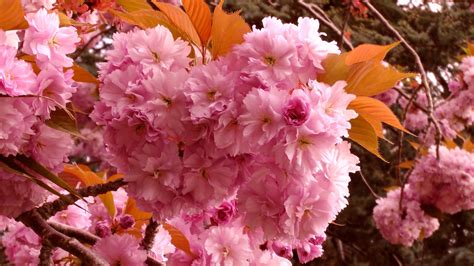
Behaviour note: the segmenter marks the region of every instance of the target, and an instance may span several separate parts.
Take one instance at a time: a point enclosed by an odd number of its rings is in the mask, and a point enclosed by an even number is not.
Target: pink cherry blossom
[[[51,64],[57,67],[68,67],[72,66],[73,60],[66,55],[72,53],[76,50],[76,45],[80,40],[76,32],[76,28],[71,26],[67,27],[60,27],[58,15],[54,13],[48,14],[47,10],[43,8],[34,13],[30,13],[25,16],[29,24],[29,28],[25,31],[25,35],[23,51],[28,54],[36,56],[37,61],[40,65]]]
[[[204,244],[206,252],[211,256],[211,264],[216,265],[233,265],[238,266],[248,265],[252,259],[252,250],[250,249],[249,238],[242,233],[241,229],[232,227],[215,227],[209,231],[209,234]]]
[[[145,261],[147,257],[146,251],[141,249],[139,245],[138,240],[131,235],[127,234],[120,235],[116,234],[115,235],[111,235],[101,239],[91,248],[95,252],[111,265],[118,264],[125,266],[134,266],[145,265]]]

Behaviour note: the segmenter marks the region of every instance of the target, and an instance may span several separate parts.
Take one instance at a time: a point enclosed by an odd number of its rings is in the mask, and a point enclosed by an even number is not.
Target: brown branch
[[[53,216],[58,212],[66,209],[69,205],[73,204],[76,200],[76,196],[69,194],[52,202],[48,202],[37,208],[31,211],[27,211],[21,215],[27,216],[31,212],[36,212],[40,213],[45,220],[46,220]],[[76,190],[77,194],[83,197],[93,196],[94,197],[105,193],[110,191],[114,191],[125,185],[126,183],[123,179],[119,179],[114,181],[102,184],[91,186],[86,187]]]
[[[342,35],[344,44],[352,50],[354,48],[351,42],[344,36],[344,32],[339,29],[334,23],[325,13],[320,7],[315,4],[311,3],[308,3],[303,0],[298,0],[298,4],[304,8],[321,22],[327,26],[332,30],[338,35]]]
[[[86,231],[82,230],[63,224],[55,222],[48,222],[48,223],[51,227],[60,232],[64,234],[74,238],[82,242],[90,245],[94,245],[99,239],[100,241],[100,237],[97,236]]]
[[[51,259],[54,248],[49,242],[47,239],[42,239],[42,244],[39,257],[40,260],[39,265],[42,266],[47,266],[52,265],[52,259]]]
[[[60,223],[52,222],[48,222],[49,225],[58,231],[64,234],[77,239],[82,242],[90,245],[94,245],[96,242],[100,240],[100,238],[86,231],[79,229],[66,225]],[[150,256],[148,256],[146,260],[146,264],[152,266],[158,266],[163,265]]]
[[[374,15],[378,18],[381,23],[397,37],[405,48],[412,54],[415,59],[416,64],[421,76],[423,86],[425,89],[428,101],[428,117],[431,124],[432,122],[436,129],[435,137],[437,146],[436,151],[437,157],[439,160],[439,148],[441,140],[441,131],[439,123],[433,114],[434,110],[434,105],[433,101],[432,90],[430,86],[426,72],[420,57],[416,51],[406,40],[390,23],[370,2],[369,0],[362,0],[362,1]]]
[[[32,229],[33,231],[43,239],[47,239],[49,243],[54,246],[59,247],[64,250],[74,255],[79,258],[87,265],[103,265],[105,266],[109,264],[106,262],[91,250],[87,248],[83,245],[77,240],[57,231],[46,222],[36,210],[32,210],[32,211],[24,213],[15,219],[21,222]]]
[[[143,239],[141,243],[141,246],[147,251],[148,251],[152,248],[155,236],[156,235],[159,224],[152,218],[150,218],[149,222],[145,230],[145,234]]]

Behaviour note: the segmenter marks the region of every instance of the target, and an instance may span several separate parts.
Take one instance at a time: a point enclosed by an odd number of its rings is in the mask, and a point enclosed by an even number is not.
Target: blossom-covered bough
[[[0,238],[9,262],[16,265],[80,264],[103,265],[290,265],[292,259],[305,263],[321,256],[328,226],[348,204],[350,175],[359,171],[361,162],[351,151],[350,139],[379,157],[378,138],[383,138],[382,123],[408,132],[386,105],[373,97],[387,91],[400,81],[415,75],[401,72],[381,61],[394,45],[361,45],[348,52],[341,52],[336,43],[326,41],[316,19],[300,18],[296,24],[284,23],[273,16],[262,19],[263,28],[250,28],[238,14],[222,11],[222,0],[211,12],[205,1],[185,1],[180,2],[128,1],[81,3],[61,1],[0,1],[9,8],[0,10],[0,227],[6,233]],[[430,204],[449,214],[472,208],[473,153],[464,150],[432,147],[429,153],[419,159],[407,182],[383,199],[378,199],[374,219],[383,236],[393,243],[411,245],[416,238],[430,236],[439,226],[438,220],[425,213],[423,207]],[[98,63],[98,80],[79,64],[78,54],[96,43],[96,38],[106,31],[116,31],[108,42],[112,44],[104,53],[104,62]],[[471,61],[466,59],[462,67],[466,84],[472,84]],[[436,129],[439,117],[428,100],[427,115]],[[452,168],[452,173],[442,172],[443,167]]]

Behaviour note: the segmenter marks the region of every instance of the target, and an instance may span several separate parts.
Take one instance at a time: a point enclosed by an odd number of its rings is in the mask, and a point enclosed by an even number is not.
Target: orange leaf
[[[121,20],[132,25],[138,26],[143,29],[156,27],[158,25],[162,25],[167,26],[168,21],[166,17],[160,12],[153,10],[142,10],[130,12],[123,12],[115,10],[109,10],[110,13],[117,17]]]
[[[78,82],[93,83],[97,85],[99,84],[97,78],[88,71],[79,65],[78,64],[74,64],[71,69],[74,71],[73,80],[77,81]]]
[[[373,98],[362,96],[358,96],[349,104],[348,108],[355,111],[368,122],[375,121],[383,122],[384,123],[408,133],[409,133],[401,124],[397,117],[393,113],[385,104],[378,100]],[[376,130],[380,130],[379,128],[375,128]]]
[[[182,37],[193,43],[199,47],[201,47],[201,41],[197,32],[193,25],[193,24],[190,18],[183,10],[178,7],[171,4],[159,2],[155,1],[157,0],[152,0],[153,4],[155,4],[168,19],[181,33]]]
[[[212,51],[213,58],[217,58],[218,56],[223,55],[230,51],[232,47],[236,44],[241,44],[244,40],[243,35],[251,31],[249,26],[239,14],[239,12],[228,14],[222,9],[223,4],[224,0],[221,0],[218,6],[215,8],[213,17],[212,26],[211,38],[212,44]]]
[[[408,160],[410,161],[405,161],[399,164],[398,167],[400,168],[409,169],[413,168],[415,162],[412,160]]]
[[[6,30],[24,29],[28,27],[28,24],[24,17],[25,15],[22,7],[21,0],[0,0],[0,29]]]
[[[153,9],[147,2],[147,0],[132,0],[134,1],[126,0],[116,0],[116,3],[120,5],[123,9],[129,12],[131,12],[143,10],[153,10]]]
[[[124,213],[133,216],[136,222],[145,222],[149,220],[152,216],[152,214],[148,212],[145,212],[141,210],[137,207],[136,202],[134,199],[130,198],[128,198],[126,205],[126,207]]]
[[[325,72],[317,76],[318,81],[323,82],[327,84],[332,85],[337,81],[342,80],[346,80],[349,73],[349,66],[344,62],[349,53],[343,53],[341,54],[329,54],[326,58],[322,63],[323,68]]]
[[[371,60],[377,62],[381,62],[389,51],[401,42],[396,42],[391,44],[383,46],[371,44],[363,44],[358,46],[349,52],[344,62],[349,66],[357,63],[364,62]]]
[[[212,25],[212,19],[211,12],[208,5],[206,4],[204,0],[183,0],[183,6],[192,23],[198,34],[200,38],[202,45],[206,45],[210,37]]]
[[[185,235],[175,227],[167,223],[164,223],[163,226],[168,232],[171,236],[172,239],[171,242],[175,247],[185,252],[190,255],[194,255],[191,251],[189,242]]]
[[[385,67],[381,63],[369,61],[370,62],[363,62],[351,65],[346,81],[349,84],[345,87],[347,92],[360,96],[372,96],[386,91],[394,87],[400,80],[416,76],[412,73],[405,73],[399,72],[391,66]]]
[[[368,122],[362,117],[360,116],[350,121],[351,125],[351,129],[349,131],[349,138],[360,145],[364,148],[384,161],[385,161],[379,152],[378,147],[378,139],[374,129],[369,122]]]
[[[463,144],[463,149],[469,152],[474,152],[474,143],[469,139],[467,140],[465,140]]]
[[[91,171],[87,166],[83,165],[77,165],[65,164],[63,172],[60,176],[65,175],[69,177],[74,177],[81,182],[86,186],[101,184],[105,183],[104,179],[100,178],[97,174]],[[111,217],[115,216],[116,211],[114,203],[113,195],[111,192],[107,192],[107,193],[99,195],[99,197],[103,203],[108,212]]]

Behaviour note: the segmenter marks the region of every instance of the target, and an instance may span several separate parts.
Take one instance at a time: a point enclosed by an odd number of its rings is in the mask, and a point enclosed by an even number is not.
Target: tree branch
[[[321,22],[327,26],[337,34],[337,35],[342,36],[344,44],[352,50],[354,48],[351,42],[344,36],[344,32],[339,29],[334,23],[325,13],[320,7],[315,4],[311,3],[308,3],[303,0],[298,0],[298,4],[304,8]]]
[[[157,229],[159,225],[153,218],[150,218],[149,222],[145,230],[145,234],[143,239],[141,243],[141,246],[147,251],[149,251],[153,245],[154,239],[157,232]]]
[[[48,202],[37,208],[33,210],[25,212],[20,216],[28,216],[28,213],[35,212],[39,213],[46,220],[53,216],[58,212],[66,209],[69,205],[73,204],[76,200],[76,196],[69,194],[52,202]],[[83,197],[93,196],[94,197],[105,193],[110,191],[114,191],[125,185],[126,183],[123,179],[119,179],[114,181],[98,185],[85,187],[77,190],[77,194]]]
[[[48,222],[49,225],[58,231],[64,234],[77,239],[80,241],[90,245],[94,245],[96,242],[100,240],[100,238],[86,231],[79,229],[66,225],[60,223],[52,222]],[[154,266],[158,266],[163,265],[150,256],[148,256],[146,262],[147,265]]]
[[[49,242],[47,239],[43,239],[42,242],[42,246],[40,252],[39,258],[40,260],[39,265],[42,266],[47,266],[52,265],[52,261],[51,259],[54,248]]]
[[[64,250],[74,255],[79,258],[87,265],[103,265],[105,266],[109,264],[106,262],[91,250],[82,245],[77,239],[68,236],[64,234],[57,231],[46,222],[36,210],[32,210],[23,214],[16,218],[16,220],[21,222],[32,229],[33,231],[43,239],[45,239],[54,246],[59,247]]]

